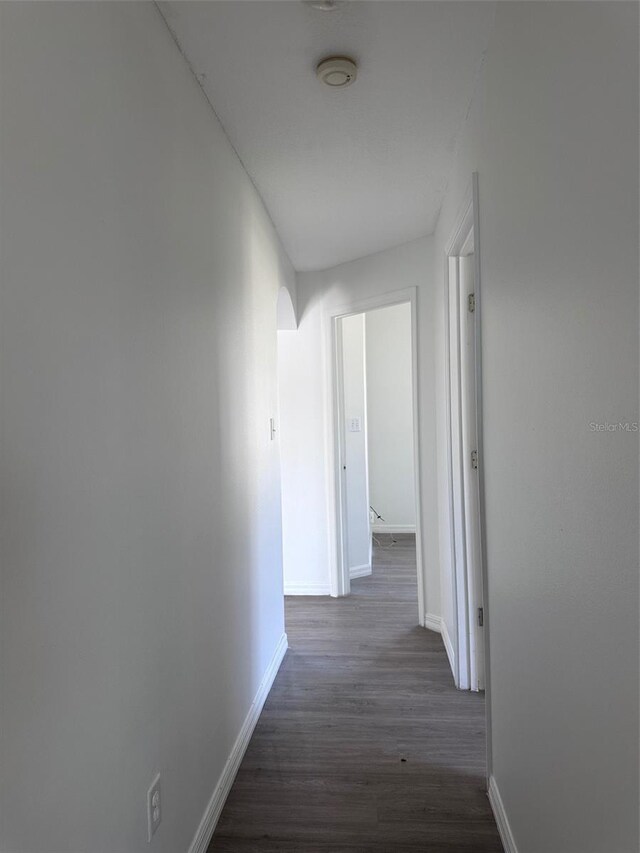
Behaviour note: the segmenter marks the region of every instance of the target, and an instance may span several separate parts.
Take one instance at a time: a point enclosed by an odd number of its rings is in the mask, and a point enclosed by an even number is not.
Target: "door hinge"
[[[468,295],[468,310],[471,314],[475,311],[476,303],[475,299],[475,295],[476,294],[472,293]]]
[[[473,450],[471,453],[471,465],[472,469],[478,469],[478,454],[477,450]]]
[[[478,608],[478,623],[479,627],[483,627],[484,621],[484,616],[483,607],[479,607],[481,608]]]

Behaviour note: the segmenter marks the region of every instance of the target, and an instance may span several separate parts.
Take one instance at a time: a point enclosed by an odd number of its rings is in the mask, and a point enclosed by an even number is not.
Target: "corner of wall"
[[[500,836],[506,853],[518,853],[518,851],[501,795],[496,782],[495,777],[491,775],[489,781],[488,796],[494,815]]]
[[[207,853],[210,842],[230,791],[268,695],[274,682],[288,647],[287,635],[283,633],[278,643],[228,758],[187,853]]]

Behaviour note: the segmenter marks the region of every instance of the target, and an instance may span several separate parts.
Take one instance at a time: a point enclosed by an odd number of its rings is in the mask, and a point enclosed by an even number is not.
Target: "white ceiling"
[[[203,86],[230,139],[263,198],[293,264],[299,270],[324,268],[414,239],[434,230],[451,163],[456,137],[462,128],[493,22],[494,2],[406,2],[400,0],[344,2],[333,12],[318,11],[300,0],[260,0],[201,2],[161,2],[160,9]],[[358,80],[344,91],[332,91],[315,79],[316,62],[330,54],[348,54],[359,62]]]

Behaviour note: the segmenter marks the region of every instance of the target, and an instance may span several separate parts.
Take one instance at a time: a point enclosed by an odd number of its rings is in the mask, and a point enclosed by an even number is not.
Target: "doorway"
[[[480,298],[480,274],[477,217],[477,176],[475,176],[446,250],[445,265],[445,371],[447,431],[448,502],[450,534],[450,566],[444,569],[449,572],[450,595],[448,612],[443,612],[443,634],[456,684],[462,690],[483,691],[487,685],[485,656],[487,621],[485,563],[483,545],[482,497],[483,493],[481,397]]]
[[[380,560],[390,555],[383,553],[394,548],[416,550],[416,624],[424,625],[424,587],[420,527],[420,495],[417,385],[416,295],[413,288],[335,310],[328,317],[333,356],[333,418],[336,525],[336,556],[332,595],[349,595],[352,581],[375,573],[374,549]]]

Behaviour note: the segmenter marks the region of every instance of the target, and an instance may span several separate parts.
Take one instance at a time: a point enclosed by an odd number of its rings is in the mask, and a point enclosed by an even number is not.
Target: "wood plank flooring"
[[[209,847],[209,853],[410,853],[503,853],[485,790],[484,697],[455,690],[441,637],[418,626],[414,539],[405,535],[393,547],[375,548],[373,576],[352,581],[352,596],[341,599],[291,597],[286,600],[286,626],[290,647],[267,701]]]

